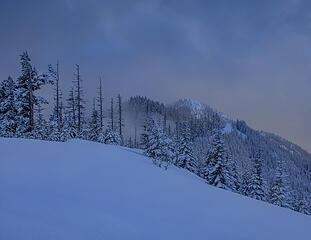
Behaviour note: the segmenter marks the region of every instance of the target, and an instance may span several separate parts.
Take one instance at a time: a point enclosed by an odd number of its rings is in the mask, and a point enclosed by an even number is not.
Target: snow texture
[[[311,217],[290,210],[252,199],[208,185],[202,180],[185,170],[172,167],[166,171],[154,165],[150,159],[141,155],[141,151],[79,140],[73,140],[63,143],[34,140],[0,138],[0,149],[1,153],[0,164],[0,239],[9,240],[90,239],[223,239],[255,240],[270,239],[276,240],[311,239]]]
[[[223,134],[228,134],[232,132],[233,130],[232,124],[230,123],[226,123],[226,124],[222,131]]]

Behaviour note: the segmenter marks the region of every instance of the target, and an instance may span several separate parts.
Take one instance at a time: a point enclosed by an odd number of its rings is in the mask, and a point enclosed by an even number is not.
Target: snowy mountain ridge
[[[182,99],[184,100],[179,100],[171,105],[175,106],[173,107],[182,108],[180,109],[186,108],[190,109],[191,113],[198,118],[202,117],[204,116],[204,112],[209,111],[213,112],[219,115],[223,120],[228,121],[232,121],[233,119],[227,115],[223,113],[219,112],[215,110],[209,106],[196,100],[190,99]]]

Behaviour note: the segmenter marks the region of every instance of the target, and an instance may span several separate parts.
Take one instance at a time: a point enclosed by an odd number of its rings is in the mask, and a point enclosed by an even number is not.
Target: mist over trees
[[[151,158],[155,165],[167,169],[172,165],[187,170],[200,177],[208,184],[253,198],[307,214],[311,214],[311,156],[299,147],[275,135],[253,130],[243,121],[235,121],[205,105],[192,100],[182,100],[170,105],[166,105],[141,96],[132,97],[125,102],[120,94],[104,101],[104,84],[99,77],[97,96],[89,96],[83,90],[83,68],[76,64],[73,74],[74,78],[71,89],[67,94],[63,93],[60,86],[61,81],[60,64],[58,60],[55,66],[49,65],[46,72],[40,74],[33,64],[28,53],[24,52],[20,57],[21,72],[19,77],[15,80],[10,76],[0,82],[0,137],[17,137],[38,139],[50,141],[65,141],[76,138],[107,144],[112,144],[141,149],[145,155]],[[55,100],[50,103],[38,94],[42,87],[50,87]],[[51,104],[52,110],[48,117],[42,113],[46,104]],[[88,109],[87,99],[91,99],[91,108]],[[109,107],[105,108],[105,102]]]

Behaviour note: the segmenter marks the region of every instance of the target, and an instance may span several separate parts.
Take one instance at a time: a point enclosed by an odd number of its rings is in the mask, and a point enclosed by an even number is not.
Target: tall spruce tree
[[[35,92],[41,88],[44,85],[48,83],[54,83],[49,74],[45,73],[40,75],[32,64],[31,60],[27,52],[24,52],[21,56],[21,71],[22,71],[21,75],[17,80],[16,86],[17,98],[17,102],[19,111],[19,115],[23,120],[24,124],[19,126],[19,130],[23,132],[31,132],[34,128],[34,106],[38,104],[44,104],[49,103],[41,97],[35,95]]]
[[[212,185],[217,187],[226,189],[229,188],[229,183],[230,177],[228,169],[228,157],[225,146],[224,147],[224,142],[221,138],[221,134],[219,130],[215,129],[212,136],[211,143],[211,147],[210,151],[208,155],[208,173],[207,177],[208,183]]]
[[[241,186],[239,192],[241,194],[245,196],[248,196],[248,188],[250,180],[250,173],[248,169],[244,169],[244,172],[242,173],[241,182]]]
[[[15,83],[11,77],[9,75],[9,77],[1,82],[0,87],[0,135],[3,136],[8,137],[12,137],[16,135],[16,132],[18,124],[22,124],[22,123],[18,118],[18,107],[16,103],[16,94],[15,90],[16,86]]]
[[[142,126],[143,128],[140,139],[140,145],[142,149],[146,151],[146,150],[149,146],[149,135],[151,134],[152,128],[154,124],[154,121],[149,112],[149,105],[147,101],[145,108],[145,110],[144,114],[145,114],[144,118],[144,122]]]
[[[173,161],[174,156],[175,156],[173,147],[171,139],[166,136],[159,124],[154,121],[150,116],[148,120],[146,127],[145,136],[146,141],[145,143],[144,150],[144,154],[149,157],[152,158],[153,163],[160,167],[164,167],[166,170],[168,167]]]
[[[234,192],[239,193],[240,191],[241,185],[242,185],[241,181],[240,176],[237,169],[237,164],[236,160],[232,157],[231,153],[228,153],[228,159],[227,163],[229,172],[229,178],[228,185],[229,189],[230,189]]]
[[[177,144],[177,152],[178,150],[176,162],[177,160],[177,166],[182,167],[180,168],[185,168],[190,171],[195,172],[197,171],[196,166],[196,162],[193,153],[192,148],[192,144],[189,124],[186,122],[181,123],[179,138]]]
[[[101,130],[99,121],[98,116],[98,111],[96,109],[95,98],[93,98],[93,107],[92,111],[91,120],[89,123],[89,128],[88,139],[92,141],[99,141],[99,137],[100,131]]]
[[[249,183],[247,189],[247,196],[259,200],[266,200],[265,191],[265,182],[263,178],[262,171],[262,161],[263,161],[262,157],[262,153],[259,149],[253,156],[251,156],[250,160],[253,164],[250,178]]]
[[[282,207],[286,207],[287,206],[286,199],[286,190],[284,180],[284,171],[283,162],[280,158],[279,160],[278,158],[277,165],[275,172],[275,178],[271,187],[270,192],[270,197],[269,199],[272,204]]]

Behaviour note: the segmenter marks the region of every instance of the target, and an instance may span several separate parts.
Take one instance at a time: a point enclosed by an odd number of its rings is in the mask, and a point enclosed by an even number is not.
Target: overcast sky
[[[232,1],[188,0],[100,0],[56,0],[52,1],[36,0],[0,0],[0,78],[4,80],[9,74],[16,78],[19,73],[19,54],[26,49],[39,70],[46,71],[48,63],[55,63],[59,58],[61,74],[62,87],[66,93],[71,84],[75,63],[80,64],[85,90],[89,96],[95,94],[99,75],[103,76],[106,96],[121,93],[125,98],[134,95],[145,95],[157,100],[169,103],[181,98],[192,98],[205,103],[233,117],[245,120],[251,127],[275,133],[296,143],[311,152],[311,104],[310,100],[311,76],[311,1],[291,0],[236,0]]]

